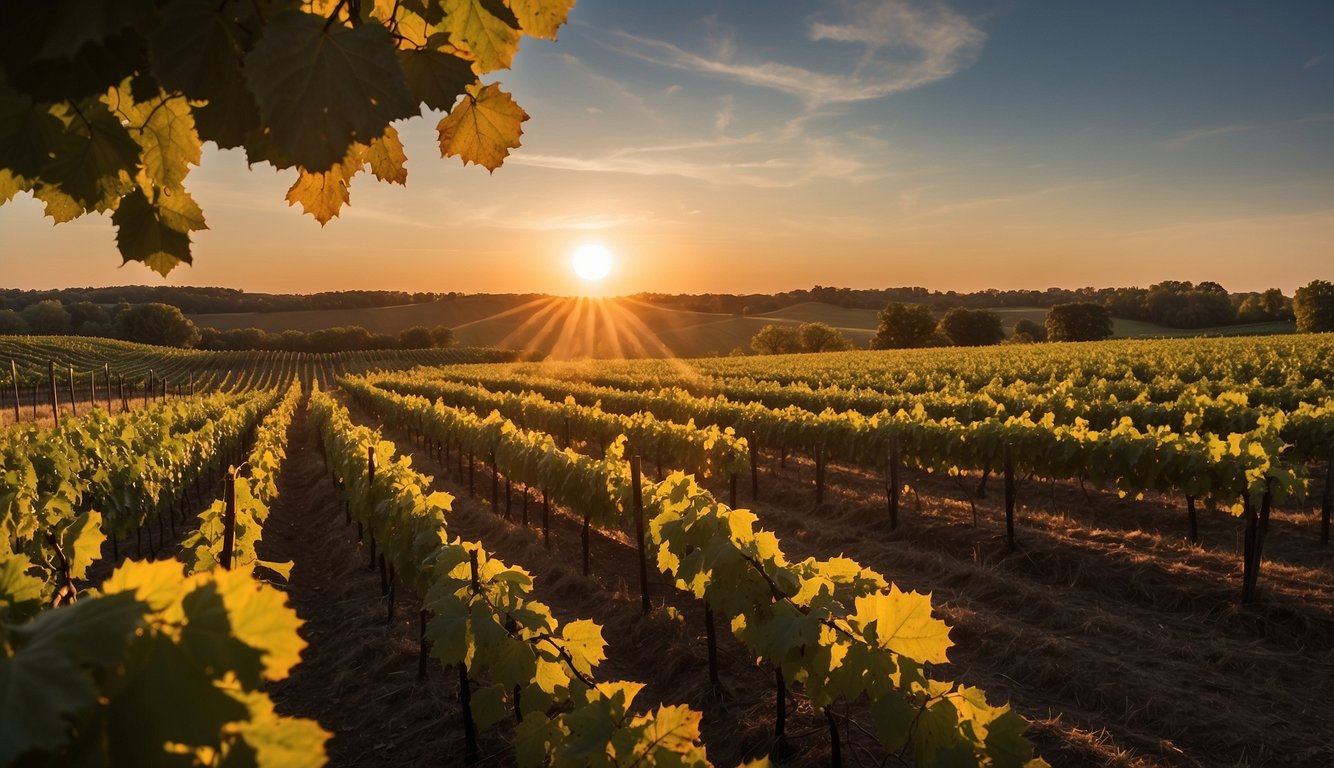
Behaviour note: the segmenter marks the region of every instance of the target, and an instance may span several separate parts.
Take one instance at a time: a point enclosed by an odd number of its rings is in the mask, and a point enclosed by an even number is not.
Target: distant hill
[[[767,323],[823,322],[840,329],[859,347],[867,347],[878,325],[876,310],[841,307],[819,302],[806,302],[752,316],[668,308],[630,298],[596,299],[494,295],[452,297],[441,301],[374,308],[253,313],[193,314],[189,317],[199,325],[221,329],[257,327],[274,333],[289,329],[308,331],[345,325],[359,325],[377,333],[395,333],[415,325],[453,327],[459,345],[501,347],[559,358],[693,356],[725,355],[736,348],[748,351],[751,337]],[[1266,323],[1218,327],[1187,331],[1142,322],[1116,319],[1114,323],[1116,338],[1283,333],[1294,330],[1291,323]],[[995,308],[1008,334],[1020,319],[1043,322],[1044,307]]]

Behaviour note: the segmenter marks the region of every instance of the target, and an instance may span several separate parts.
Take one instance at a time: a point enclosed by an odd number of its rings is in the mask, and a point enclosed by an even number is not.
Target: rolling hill
[[[413,326],[445,325],[454,329],[459,345],[518,349],[537,355],[560,358],[605,357],[695,357],[727,354],[735,349],[749,351],[750,338],[768,323],[824,322],[841,330],[859,347],[867,347],[878,324],[876,310],[847,308],[816,302],[801,303],[767,313],[749,316],[681,310],[625,298],[597,299],[515,295],[473,295],[429,303],[349,310],[320,310],[261,313],[189,314],[196,324],[221,330],[253,327],[272,332],[294,329],[305,331],[356,324],[374,332],[395,333]],[[1194,330],[1175,329],[1136,321],[1116,319],[1114,325],[1117,338],[1278,333],[1292,332],[1292,324],[1266,323]],[[996,308],[1008,334],[1021,318],[1043,322],[1045,308]]]

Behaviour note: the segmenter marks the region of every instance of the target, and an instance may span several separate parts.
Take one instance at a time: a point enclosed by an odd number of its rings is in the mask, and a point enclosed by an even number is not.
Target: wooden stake
[[[1006,525],[1006,533],[1008,546],[1012,551],[1015,545],[1014,534],[1014,522],[1016,501],[1015,484],[1015,476],[1012,446],[1008,442],[1004,445],[1003,460]]]
[[[72,365],[68,365],[68,390],[71,408],[71,412],[73,416],[77,416],[77,401],[75,393],[74,369]]]
[[[104,373],[106,381],[106,404],[108,413],[111,413],[113,409],[112,396],[112,380],[109,368],[109,363],[104,362]]]
[[[641,463],[639,455],[631,456],[632,493],[637,539],[637,547],[642,611],[647,615],[651,609],[649,593],[646,548],[646,538],[641,479]]]
[[[1320,543],[1327,546],[1330,540],[1331,511],[1334,506],[1334,442],[1331,446],[1329,459],[1327,463],[1323,497],[1322,502],[1321,531]]]
[[[898,517],[901,489],[901,485],[899,481],[899,469],[900,461],[898,435],[891,433],[887,459],[887,502],[890,530],[896,530],[898,523]]]
[[[1188,534],[1189,540],[1192,545],[1198,545],[1199,541],[1196,502],[1194,495],[1187,495],[1186,500],[1188,519]]]
[[[223,542],[221,556],[221,565],[226,570],[231,570],[235,543],[235,518],[236,514],[235,503],[235,490],[236,472],[234,467],[229,467],[225,479],[225,488],[224,492],[225,504]]]
[[[708,666],[710,683],[716,689],[720,688],[720,682],[718,670],[716,633],[714,615],[711,607],[706,601],[704,606],[706,635],[708,654]]]
[[[49,360],[49,383],[51,412],[53,420],[58,423],[58,403],[53,360]]]
[[[16,424],[20,420],[21,416],[20,411],[20,390],[16,365],[15,360],[11,359],[11,370],[14,398],[14,416]]]

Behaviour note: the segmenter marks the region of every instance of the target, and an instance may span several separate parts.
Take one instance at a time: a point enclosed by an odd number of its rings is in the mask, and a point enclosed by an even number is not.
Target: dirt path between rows
[[[294,417],[289,434],[288,456],[281,471],[278,498],[265,525],[264,537],[258,548],[261,559],[294,562],[290,583],[281,585],[304,625],[299,632],[308,645],[290,677],[271,687],[279,713],[315,719],[334,735],[327,746],[330,766],[395,766],[452,765],[463,750],[463,731],[457,723],[457,678],[449,678],[433,660],[425,680],[418,680],[418,599],[405,589],[398,589],[394,622],[388,625],[378,570],[369,570],[367,553],[358,545],[356,527],[344,523],[342,494],[325,470],[315,431],[303,404]],[[500,745],[485,739],[484,755],[498,751]]]

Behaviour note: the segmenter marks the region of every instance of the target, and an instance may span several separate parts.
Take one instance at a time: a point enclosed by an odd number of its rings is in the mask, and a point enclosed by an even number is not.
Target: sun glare
[[[598,282],[607,276],[611,270],[613,262],[613,256],[610,250],[603,246],[594,244],[581,246],[573,252],[571,259],[571,265],[575,273],[582,279],[589,282]]]

